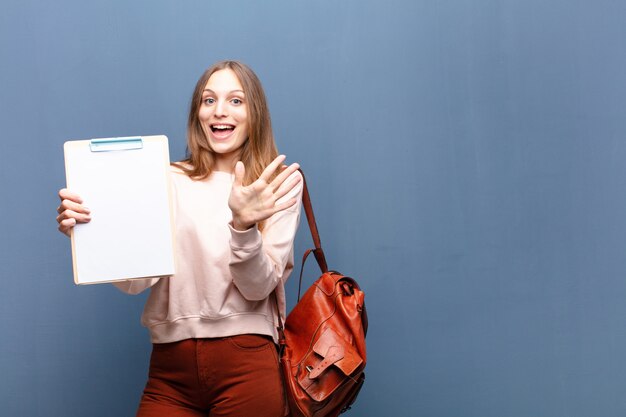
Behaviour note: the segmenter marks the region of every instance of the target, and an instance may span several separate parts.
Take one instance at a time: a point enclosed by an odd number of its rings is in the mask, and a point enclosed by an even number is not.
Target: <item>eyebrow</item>
[[[233,90],[227,93],[230,94],[238,92],[244,94],[245,94],[243,90]],[[213,90],[209,89],[204,89],[203,92],[209,92],[215,94],[215,92]]]

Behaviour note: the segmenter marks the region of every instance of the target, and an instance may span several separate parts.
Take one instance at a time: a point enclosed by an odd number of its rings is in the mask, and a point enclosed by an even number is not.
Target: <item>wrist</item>
[[[238,231],[244,231],[248,230],[253,227],[256,223],[249,223],[243,222],[239,219],[233,217],[231,224],[234,229]]]

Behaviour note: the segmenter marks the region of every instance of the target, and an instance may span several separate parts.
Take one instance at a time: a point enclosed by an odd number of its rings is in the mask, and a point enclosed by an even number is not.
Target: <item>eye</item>
[[[231,101],[232,104],[235,105],[239,105],[243,103],[243,101],[241,99],[237,98],[233,98]]]
[[[208,98],[204,98],[203,101],[205,104],[210,105],[215,103],[215,99],[211,97],[206,97]]]

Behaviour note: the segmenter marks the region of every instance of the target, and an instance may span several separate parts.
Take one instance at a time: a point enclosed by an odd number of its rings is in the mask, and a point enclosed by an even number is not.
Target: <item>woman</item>
[[[188,159],[171,165],[171,179],[176,229],[177,274],[171,277],[117,282],[115,286],[130,294],[136,294],[150,287],[151,291],[142,316],[142,324],[148,327],[153,344],[148,381],[141,400],[137,417],[186,416],[282,416],[286,407],[275,344],[277,316],[272,294],[275,290],[281,315],[285,314],[284,283],[293,267],[293,243],[299,220],[302,186],[297,164],[282,166],[285,156],[277,156],[266,99],[260,81],[249,67],[234,61],[224,61],[211,66],[200,78],[193,93],[188,121]],[[75,224],[89,222],[92,216],[79,197],[64,188],[58,192],[62,202],[58,209],[59,230],[68,235]]]

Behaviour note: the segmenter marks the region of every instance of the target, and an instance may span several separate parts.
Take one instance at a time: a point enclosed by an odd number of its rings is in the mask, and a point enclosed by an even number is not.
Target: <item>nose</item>
[[[227,107],[226,103],[222,100],[217,100],[215,108],[215,116],[218,117],[222,117],[227,116]]]

